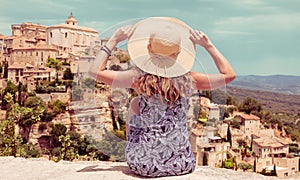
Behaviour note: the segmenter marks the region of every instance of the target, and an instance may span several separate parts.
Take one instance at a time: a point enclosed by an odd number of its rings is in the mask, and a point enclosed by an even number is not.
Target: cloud
[[[239,34],[246,34],[250,32],[251,32],[251,34],[255,33],[266,32],[270,32],[274,31],[281,32],[298,32],[298,31],[300,27],[300,13],[295,13],[291,14],[266,14],[249,16],[243,17],[245,16],[231,17],[225,18],[221,20],[217,20],[214,25],[214,32],[242,32]],[[227,35],[232,35],[232,33],[227,33]],[[222,33],[225,34],[226,36],[226,33]]]

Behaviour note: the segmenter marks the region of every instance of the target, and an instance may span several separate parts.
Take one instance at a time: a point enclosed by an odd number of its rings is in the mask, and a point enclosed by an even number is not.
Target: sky
[[[155,16],[165,16],[177,18],[185,22],[194,29],[200,30],[206,33],[210,39],[229,61],[233,67],[237,75],[270,75],[279,74],[300,76],[300,0],[294,0],[197,0],[51,0],[0,0],[0,34],[11,35],[10,24],[20,24],[23,22],[31,22],[49,26],[59,24],[64,22],[71,12],[78,21],[78,26],[84,26],[96,29],[100,36],[114,25],[127,21],[132,22],[133,19]],[[218,71],[209,55],[201,47],[197,47],[197,56],[193,70],[204,71],[209,73]]]

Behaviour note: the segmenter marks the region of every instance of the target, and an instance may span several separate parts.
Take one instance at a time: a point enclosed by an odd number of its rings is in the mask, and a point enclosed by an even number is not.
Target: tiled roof
[[[282,147],[288,144],[283,143],[279,140],[277,139],[279,138],[259,138],[252,140],[257,143],[259,146],[266,147]]]
[[[251,114],[240,113],[236,114],[236,116],[240,116],[242,118],[246,120],[259,120],[261,119],[257,116],[252,114]]]
[[[25,66],[23,64],[17,63],[15,63],[11,65],[7,68],[10,69],[25,69]]]
[[[204,129],[195,129],[191,130],[192,133],[197,136],[204,136],[205,134],[203,130]]]

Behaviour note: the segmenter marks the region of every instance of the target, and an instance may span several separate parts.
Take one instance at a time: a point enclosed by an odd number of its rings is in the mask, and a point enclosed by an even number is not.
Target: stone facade
[[[87,47],[91,45],[91,43],[97,39],[98,39],[98,33],[95,29],[79,26],[77,25],[77,21],[72,14],[71,14],[65,22],[66,23],[47,27],[46,31],[47,43],[49,45],[55,46],[59,51],[59,56],[64,56],[71,52],[84,52]]]
[[[7,61],[9,65],[16,63],[32,63],[33,66],[38,62],[32,61],[34,62],[25,62],[30,59],[34,59],[38,58],[39,62],[40,61],[49,57],[46,51],[43,55],[42,51],[48,48],[52,49],[46,46],[46,39],[45,37],[46,27],[38,24],[34,24],[30,22],[26,22],[21,24],[14,24],[11,26],[12,30],[12,36],[5,37],[4,40],[3,53],[3,57],[2,61]]]
[[[197,152],[197,157],[196,162],[197,160],[197,165],[199,165],[201,166],[206,164],[203,164],[203,159],[205,155],[207,159],[207,163],[206,165],[210,167],[217,167],[224,161],[228,158],[227,154],[230,149],[230,145],[229,142],[224,142],[220,139],[222,138],[215,137],[213,138],[209,138],[209,143],[207,144],[202,145],[198,145]]]
[[[260,118],[256,116],[251,114],[251,115],[246,114],[242,113],[239,113],[235,115],[235,119],[241,123],[241,129],[244,133],[247,138],[250,139],[252,134],[259,132],[261,123],[260,122]]]
[[[252,149],[255,153],[258,158],[278,157],[286,157],[286,156],[289,152],[289,148],[288,143],[284,142],[285,141],[278,139],[280,138],[257,138],[252,140]]]
[[[16,63],[8,67],[8,80],[11,80],[14,84],[18,84],[20,82],[24,84],[28,84],[29,91],[30,90],[34,90],[30,87],[36,86],[35,85],[36,80],[54,80],[55,78],[56,73],[55,69],[45,67],[35,68],[29,64],[24,65]]]

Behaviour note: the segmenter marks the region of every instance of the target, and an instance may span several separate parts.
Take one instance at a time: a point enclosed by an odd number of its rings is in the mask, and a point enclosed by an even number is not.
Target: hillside
[[[238,87],[228,86],[226,88],[227,93],[235,98],[238,102],[242,102],[247,96],[254,98],[262,104],[264,110],[276,113],[278,113],[296,114],[300,113],[300,95],[291,94],[287,94],[275,92],[260,90],[247,89]]]
[[[231,86],[239,87],[241,88],[248,89],[261,90],[275,92],[289,94],[296,94],[300,95],[300,76],[279,75],[263,76],[251,75],[247,75],[249,76],[237,76],[235,80],[231,83]]]

